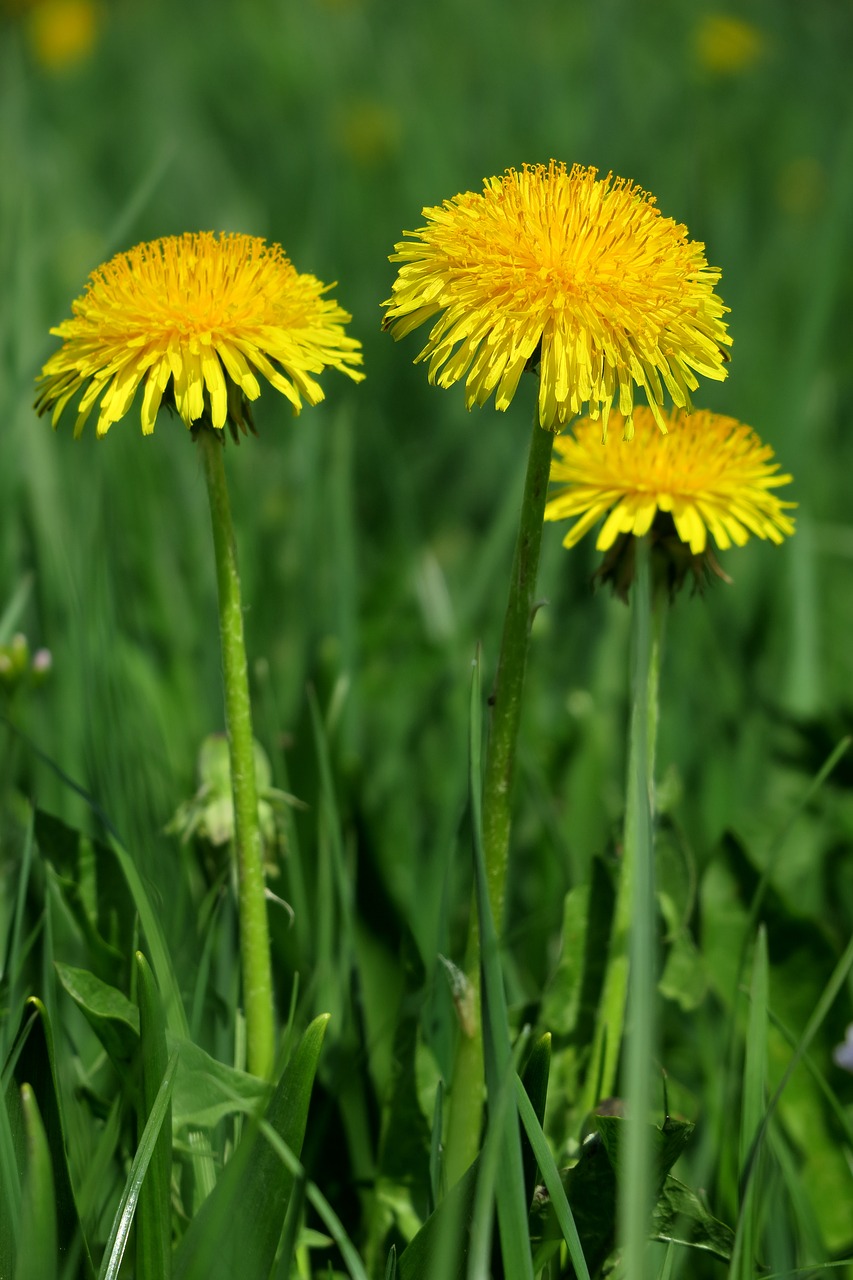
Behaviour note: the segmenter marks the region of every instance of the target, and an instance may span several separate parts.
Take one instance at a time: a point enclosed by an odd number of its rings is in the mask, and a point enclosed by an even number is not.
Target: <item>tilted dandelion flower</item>
[[[51,410],[54,427],[71,398],[82,388],[74,435],[78,435],[99,398],[98,437],[128,413],[139,386],[143,387],[141,418],[143,434],[152,433],[161,402],[172,403],[187,426],[246,428],[252,422],[248,404],[260,395],[262,377],[288,399],[297,414],[304,400],[314,405],[325,395],[315,377],[329,365],[357,381],[362,379],[360,343],[344,332],[350,315],[325,295],[329,288],[312,275],[298,273],[279,246],[248,235],[201,232],[165,238],[142,244],[118,255],[92,273],[85,293],[72,304],[74,315],[50,331],[65,340],[43,367],[36,404],[39,413]]]
[[[780,473],[772,449],[761,441],[752,428],[730,417],[705,411],[672,411],[666,415],[667,434],[661,434],[649,409],[641,408],[635,411],[635,433],[632,441],[611,437],[602,442],[600,429],[587,418],[556,439],[550,479],[556,487],[545,508],[546,521],[578,517],[563,541],[573,547],[600,519],[605,518],[595,546],[606,552],[622,534],[640,537],[648,533],[661,512],[671,517],[678,539],[696,556],[705,552],[709,533],[720,549],[744,545],[751,534],[778,543],[795,530],[786,510],[797,505],[780,499],[772,490],[791,481],[792,476]]]
[[[617,406],[631,435],[635,385],[643,388],[660,429],[666,429],[661,409],[666,391],[678,407],[690,408],[690,392],[698,387],[697,373],[719,380],[725,378],[729,338],[723,316],[727,309],[713,291],[721,272],[707,264],[702,243],[688,240],[686,228],[659,213],[653,198],[631,182],[609,175],[599,181],[596,169],[550,162],[486,179],[482,193],[465,193],[423,212],[426,224],[398,245],[390,260],[400,264],[383,324],[398,339],[438,314],[419,360],[429,359],[429,380],[445,388],[465,377],[467,408],[483,404],[494,392],[497,409],[508,408],[524,368],[540,366],[539,422],[551,430],[575,417],[586,404],[590,418],[602,417],[604,435],[611,406]]]

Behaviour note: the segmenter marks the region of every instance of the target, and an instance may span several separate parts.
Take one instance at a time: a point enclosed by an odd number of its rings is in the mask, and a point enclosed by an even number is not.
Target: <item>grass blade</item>
[[[750,1280],[755,1272],[755,1255],[757,1244],[758,1209],[755,1177],[749,1177],[753,1145],[761,1129],[766,1103],[768,994],[768,958],[766,928],[761,926],[756,941],[751,988],[751,999],[747,1031],[739,1153],[739,1164],[741,1183],[741,1204],[730,1274],[733,1280]]]
[[[323,1014],[310,1024],[293,1052],[268,1106],[265,1121],[249,1127],[224,1173],[191,1224],[176,1256],[173,1271],[176,1280],[231,1280],[237,1274],[244,1280],[267,1280],[274,1261],[293,1185],[293,1175],[287,1163],[283,1165],[270,1135],[278,1134],[289,1150],[301,1151],[314,1079],[329,1016]]]
[[[20,1086],[20,1098],[27,1137],[27,1170],[24,1176],[22,1205],[20,1203],[20,1229],[17,1267],[15,1265],[15,1280],[56,1280],[56,1217],[53,1170],[49,1146],[34,1093],[27,1083]]]
[[[579,1280],[590,1280],[589,1271],[584,1256],[579,1236],[556,1163],[550,1150],[539,1119],[521,1080],[517,1076],[515,1084],[518,1109],[523,1124],[568,1249],[570,1259]]]
[[[481,754],[482,730],[479,653],[473,663],[470,712],[470,796],[476,895],[480,926],[482,981],[482,1010],[485,1063],[489,1098],[491,1103],[490,1126],[498,1125],[500,1158],[495,1177],[495,1191],[504,1268],[514,1280],[533,1280],[523,1162],[519,1128],[515,1109],[506,1104],[506,1117],[502,1124],[495,1113],[500,1104],[502,1091],[510,1092],[512,1055],[506,1001],[495,926],[491,910],[482,836],[482,787]]]
[[[171,1171],[172,1159],[171,1100],[165,1113],[160,1131],[141,1190],[137,1214],[136,1273],[138,1280],[168,1280],[171,1273]],[[143,954],[137,951],[136,960],[138,982],[137,993],[140,1028],[141,1082],[138,1121],[140,1140],[147,1120],[153,1109],[168,1063],[164,1013],[152,972]]]
[[[55,1280],[57,1259],[57,1225],[51,1153],[33,1090],[28,1084],[23,1084],[20,1093],[26,1138],[26,1170],[24,1178],[15,1280]]]
[[[98,1280],[117,1280],[128,1241],[143,1182],[168,1112],[178,1058],[178,1051],[174,1050],[169,1060],[130,1169],[115,1215],[98,1275]]]

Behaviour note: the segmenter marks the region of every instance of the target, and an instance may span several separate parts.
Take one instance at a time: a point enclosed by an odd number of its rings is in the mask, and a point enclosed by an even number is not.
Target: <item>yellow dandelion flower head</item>
[[[102,436],[128,412],[138,388],[143,385],[141,420],[144,434],[151,434],[164,395],[188,426],[242,427],[251,420],[248,403],[260,395],[259,375],[288,399],[297,414],[304,398],[311,405],[324,398],[315,376],[330,366],[360,381],[361,344],[344,332],[350,315],[325,295],[329,288],[312,275],[298,273],[279,246],[247,235],[202,232],[170,237],[143,244],[118,255],[92,273],[85,293],[72,304],[73,316],[50,331],[64,341],[43,367],[36,404],[39,413],[51,410],[54,427],[70,399],[83,387],[74,434],[79,435],[94,405],[100,400],[97,435]]]
[[[667,433],[662,435],[650,410],[641,407],[635,411],[635,432],[632,439],[602,438],[600,425],[585,419],[556,439],[550,479],[556,487],[545,508],[546,521],[577,517],[563,544],[572,547],[598,521],[606,516],[595,546],[606,552],[621,534],[642,537],[650,530],[659,512],[670,515],[678,538],[697,556],[705,551],[709,532],[720,549],[745,544],[751,534],[778,543],[795,528],[785,510],[797,504],[780,500],[772,490],[791,481],[792,476],[780,473],[772,449],[761,441],[752,428],[732,418],[705,411],[670,411],[666,416]]]
[[[723,317],[727,309],[713,290],[721,273],[706,263],[703,244],[688,240],[686,228],[661,215],[652,197],[631,182],[610,175],[598,180],[596,169],[553,162],[487,179],[482,193],[465,193],[423,212],[428,223],[397,245],[390,261],[400,263],[383,323],[397,339],[439,314],[418,360],[429,359],[429,380],[445,388],[466,377],[466,406],[482,405],[493,393],[498,410],[508,408],[524,368],[540,365],[539,414],[541,426],[555,430],[587,407],[591,417],[603,415],[605,432],[611,405],[616,403],[631,431],[635,385],[642,387],[659,423],[665,388],[676,405],[689,408],[697,372],[721,381],[726,375],[727,348],[731,342]]]

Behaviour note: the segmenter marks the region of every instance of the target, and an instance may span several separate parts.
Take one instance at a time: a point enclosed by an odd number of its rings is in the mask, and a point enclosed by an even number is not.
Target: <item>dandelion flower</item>
[[[210,426],[220,431],[228,423],[233,433],[252,424],[248,404],[260,395],[259,377],[264,378],[300,412],[303,399],[315,405],[325,394],[315,378],[328,365],[360,381],[361,345],[344,331],[350,316],[336,303],[323,297],[329,289],[313,276],[297,272],[280,247],[247,235],[201,232],[160,239],[119,254],[92,273],[85,293],[71,305],[75,315],[50,331],[65,341],[43,366],[36,406],[39,413],[51,410],[54,427],[70,399],[83,387],[75,428],[77,437],[99,398],[98,437],[128,413],[139,386],[143,387],[141,418],[143,434],[151,434],[162,399],[175,408],[188,427]]]
[[[92,0],[40,0],[32,9],[29,20],[29,34],[36,57],[47,71],[61,71],[84,60],[93,50],[98,32],[99,14]]]
[[[665,429],[661,408],[666,390],[676,406],[690,408],[690,394],[698,385],[696,373],[723,380],[730,340],[723,317],[727,309],[713,291],[721,272],[707,264],[702,243],[688,240],[685,227],[661,215],[652,197],[631,182],[609,175],[599,181],[596,169],[550,162],[487,179],[482,193],[465,193],[423,212],[428,223],[397,245],[391,261],[400,263],[383,323],[397,339],[438,315],[419,360],[429,359],[429,380],[445,388],[465,377],[467,408],[482,404],[494,393],[498,410],[509,407],[524,368],[540,367],[539,422],[553,430],[587,408],[590,418],[602,417],[604,435],[611,406],[617,406],[631,435],[635,386],[642,387],[661,430]]]
[[[761,29],[735,16],[719,13],[705,15],[698,24],[694,42],[696,56],[701,66],[709,71],[723,76],[736,74],[750,70],[759,62],[765,50],[765,42]]]
[[[639,408],[635,414],[635,435],[631,441],[611,437],[602,442],[600,430],[587,418],[576,425],[572,431],[556,438],[550,480],[558,487],[545,506],[546,521],[578,517],[563,542],[572,547],[599,519],[606,517],[595,544],[600,551],[609,550],[621,534],[641,537],[650,531],[660,513],[670,516],[677,536],[696,556],[705,552],[709,533],[720,549],[744,545],[751,534],[778,544],[795,529],[785,510],[797,504],[780,500],[772,490],[791,481],[792,476],[780,473],[771,448],[763,443],[752,429],[732,418],[705,411],[667,413],[665,434],[661,434],[649,409]]]

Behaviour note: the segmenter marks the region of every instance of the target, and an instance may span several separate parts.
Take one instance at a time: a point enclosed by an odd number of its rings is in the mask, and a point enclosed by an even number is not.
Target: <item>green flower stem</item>
[[[632,678],[632,714],[627,783],[627,802],[622,857],[610,936],[608,958],[582,1103],[584,1113],[592,1110],[599,1101],[615,1095],[629,986],[631,932],[640,908],[640,895],[649,896],[649,882],[641,875],[639,842],[644,839],[652,816],[654,788],[654,766],[658,718],[658,684],[667,605],[665,589],[658,591],[650,605],[646,539],[636,539],[636,576],[632,589],[632,641],[634,652],[634,670]],[[645,770],[649,800],[648,818],[637,808],[642,797],[638,781],[640,769]],[[652,887],[652,916],[654,920],[654,892]],[[639,758],[642,731],[643,758]]]
[[[247,1041],[247,1063],[250,1073],[268,1079],[273,1067],[275,1043],[272,976],[254,759],[254,750],[240,586],[233,526],[225,476],[223,444],[219,433],[204,427],[197,435],[202,453],[210,503],[217,576],[225,705],[233,793],[239,903],[240,944]]]
[[[510,834],[511,794],[529,640],[535,608],[535,592],[554,434],[539,427],[538,405],[534,417],[518,532],[496,676],[490,701],[492,710],[483,786],[483,844],[490,905],[496,929],[500,935],[504,907]],[[480,938],[476,909],[472,906],[465,965],[469,993],[455,1063],[450,1101],[446,1159],[447,1185],[452,1187],[478,1154],[483,1110],[484,1079],[479,966]]]
[[[483,786],[483,838],[491,911],[499,936],[502,926],[509,846],[512,785],[529,640],[534,613],[536,583],[554,434],[539,427],[538,406],[534,418],[520,519],[496,676],[491,698],[492,712]]]
[[[628,950],[629,966],[627,1036],[621,1086],[627,1109],[624,1167],[619,1199],[619,1224],[627,1274],[640,1280],[647,1274],[646,1259],[654,1176],[650,1117],[656,1038],[656,911],[653,825],[655,748],[658,714],[658,683],[665,596],[660,592],[653,611],[649,539],[636,540],[636,575],[633,586],[632,617],[633,664],[632,703],[628,767],[624,859],[628,865],[630,902],[619,907],[629,914]]]

